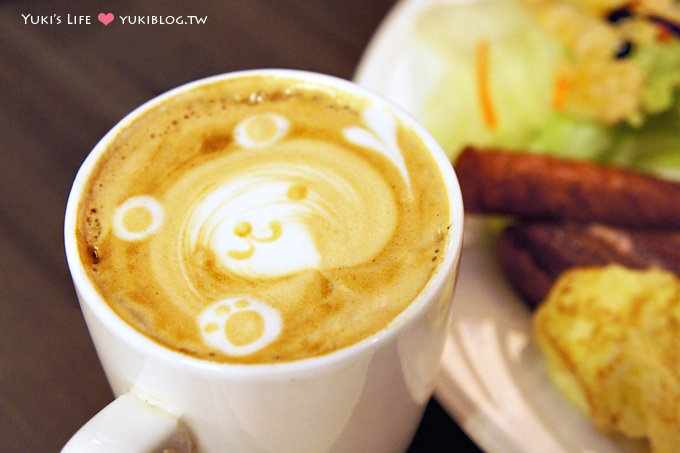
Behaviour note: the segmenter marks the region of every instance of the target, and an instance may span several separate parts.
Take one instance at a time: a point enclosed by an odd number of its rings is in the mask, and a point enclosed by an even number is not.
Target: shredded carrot
[[[555,81],[552,101],[552,105],[555,110],[559,111],[563,109],[568,97],[569,93],[571,89],[571,85],[570,81],[568,77],[564,75],[558,75]]]
[[[476,70],[478,93],[480,104],[485,125],[490,129],[495,129],[497,122],[496,113],[491,99],[489,87],[489,44],[487,40],[483,40],[478,43],[476,50]]]

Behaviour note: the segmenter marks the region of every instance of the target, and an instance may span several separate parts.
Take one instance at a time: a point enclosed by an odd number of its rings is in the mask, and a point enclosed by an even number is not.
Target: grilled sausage
[[[538,305],[545,297],[554,282],[561,273],[569,268],[611,264],[616,263],[627,267],[641,269],[653,267],[666,269],[680,276],[680,231],[614,228],[598,224],[531,222],[517,224],[507,227],[501,234],[499,241],[499,255],[501,266],[508,280],[531,306]]]
[[[455,169],[460,182],[465,208],[467,212],[515,215],[527,218],[561,221],[599,222],[617,226],[655,228],[680,228],[680,183],[670,181],[620,168],[600,166],[594,163],[520,152],[508,152],[489,149],[484,150],[468,147],[459,156],[455,164]]]

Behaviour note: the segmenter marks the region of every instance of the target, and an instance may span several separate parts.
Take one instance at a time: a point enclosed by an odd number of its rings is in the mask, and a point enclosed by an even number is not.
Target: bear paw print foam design
[[[205,308],[198,317],[199,328],[206,343],[230,355],[240,356],[253,353],[265,347],[277,338],[281,330],[282,321],[278,311],[267,304],[261,301],[248,296],[239,296],[221,300]]]

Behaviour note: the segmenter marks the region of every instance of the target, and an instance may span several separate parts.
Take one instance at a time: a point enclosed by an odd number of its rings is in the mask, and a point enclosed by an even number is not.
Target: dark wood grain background
[[[113,398],[89,338],[68,273],[63,250],[63,215],[70,186],[77,170],[92,147],[126,113],[157,94],[194,79],[228,71],[262,67],[296,68],[326,73],[350,79],[367,43],[394,0],[339,0],[155,1],[0,1],[0,452],[57,452],[73,432]],[[435,400],[431,402],[410,451],[479,451]],[[191,15],[207,18],[204,24],[166,25],[123,25],[117,20],[106,26],[97,21],[98,12],[112,12],[116,15]],[[70,24],[78,16],[89,17],[90,23]]]

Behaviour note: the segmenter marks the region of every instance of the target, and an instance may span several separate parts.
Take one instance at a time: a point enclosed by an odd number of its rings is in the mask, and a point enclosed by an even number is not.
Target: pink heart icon
[[[98,20],[106,26],[114,20],[114,14],[112,13],[106,13],[108,14],[103,13],[99,13],[98,18]]]

